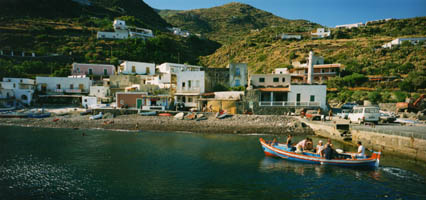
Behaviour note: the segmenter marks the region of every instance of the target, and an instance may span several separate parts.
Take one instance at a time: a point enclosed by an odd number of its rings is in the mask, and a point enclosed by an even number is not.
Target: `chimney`
[[[309,53],[308,68],[308,73],[307,82],[308,84],[312,84],[313,82],[313,78],[314,68],[313,70],[314,62],[315,62],[314,59],[314,54],[311,50]]]

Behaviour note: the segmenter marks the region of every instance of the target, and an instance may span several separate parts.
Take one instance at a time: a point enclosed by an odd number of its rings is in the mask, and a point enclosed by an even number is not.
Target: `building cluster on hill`
[[[137,38],[149,38],[154,37],[152,30],[148,29],[140,28],[126,25],[126,21],[116,19],[113,23],[114,32],[107,32],[99,31],[97,34],[97,38],[100,39],[118,39]]]
[[[287,111],[297,108],[316,108],[326,109],[326,86],[320,83],[332,76],[336,76],[341,66],[339,64],[323,65],[323,58],[314,56],[311,51],[307,64],[299,64],[293,69],[279,68],[270,74],[249,74],[247,64],[241,63],[231,63],[225,68],[212,68],[185,64],[165,63],[158,65],[151,63],[124,61],[118,66],[107,64],[95,64],[73,63],[71,69],[71,75],[67,77],[38,77],[34,80],[21,78],[4,78],[0,84],[0,99],[8,101],[17,101],[29,105],[36,102],[40,104],[63,102],[74,103],[79,102],[87,108],[107,107],[117,109],[136,109],[147,110],[190,109],[202,111],[213,111],[226,110],[231,113],[239,113],[250,112],[270,114]]]
[[[370,25],[373,24],[381,23],[386,22],[394,19],[392,18],[388,18],[386,19],[382,19],[378,20],[368,21],[365,23],[360,22],[358,23],[350,24],[336,25],[335,28],[345,28],[349,29],[353,28],[357,28]]]

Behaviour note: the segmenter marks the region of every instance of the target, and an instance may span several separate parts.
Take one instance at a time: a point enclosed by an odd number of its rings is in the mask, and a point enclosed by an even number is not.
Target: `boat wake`
[[[387,173],[388,174],[392,175],[405,180],[410,180],[422,182],[426,182],[426,180],[421,176],[411,171],[406,170],[394,167],[380,167],[380,170]]]

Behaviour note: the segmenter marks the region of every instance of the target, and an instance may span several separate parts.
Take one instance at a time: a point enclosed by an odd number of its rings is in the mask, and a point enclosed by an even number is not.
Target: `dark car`
[[[342,105],[341,108],[342,109],[348,110],[352,110],[355,106],[358,106],[358,104],[354,103],[346,103]]]

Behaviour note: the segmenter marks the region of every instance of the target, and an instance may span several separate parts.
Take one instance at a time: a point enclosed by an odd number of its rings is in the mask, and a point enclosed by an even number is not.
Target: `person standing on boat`
[[[319,140],[318,145],[316,147],[316,153],[320,155],[320,157],[323,157],[323,150],[324,148],[322,140]]]
[[[292,146],[292,136],[290,133],[287,137],[287,139],[286,144],[288,148],[291,148]]]

